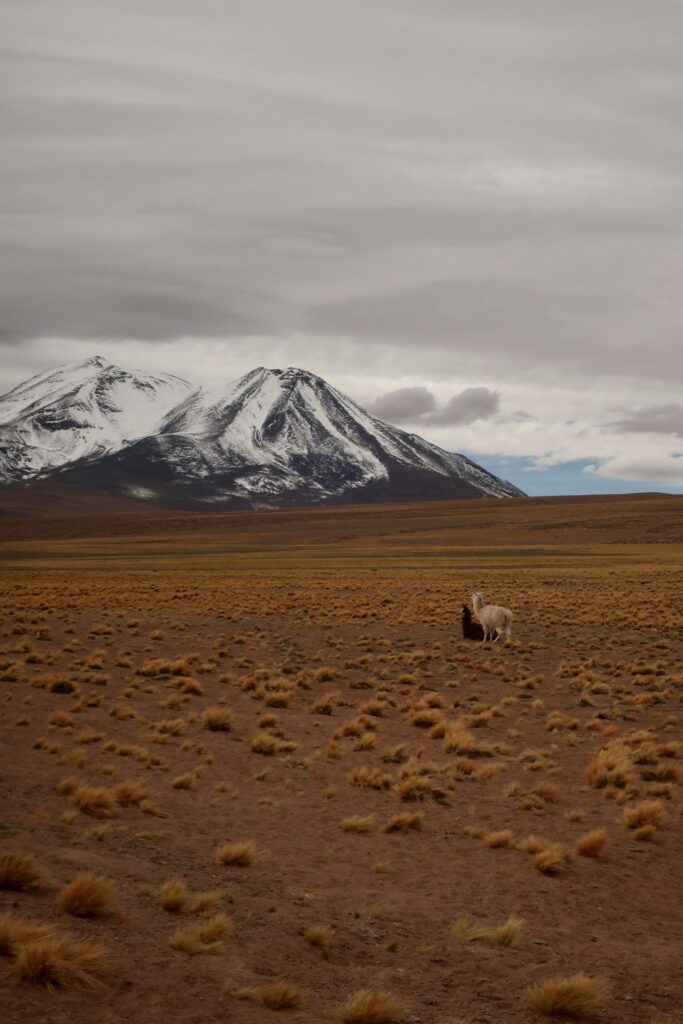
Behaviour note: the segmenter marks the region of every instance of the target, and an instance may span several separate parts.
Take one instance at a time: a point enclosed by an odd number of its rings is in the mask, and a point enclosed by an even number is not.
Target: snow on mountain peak
[[[169,500],[220,503],[278,504],[296,501],[344,500],[344,496],[357,495],[357,500],[389,500],[432,497],[511,496],[521,492],[460,455],[455,455],[375,418],[315,373],[296,367],[278,368],[257,367],[228,384],[194,389],[180,378],[125,371],[98,355],[86,360],[31,379],[0,400],[0,480],[27,479],[72,465],[78,481],[121,487],[130,494],[155,493],[149,481],[161,480],[159,495]]]
[[[126,443],[156,430],[167,413],[191,388],[185,380],[163,374],[157,376],[123,370],[100,356],[94,357],[37,375],[0,398],[0,479],[25,479],[88,457],[116,450]]]

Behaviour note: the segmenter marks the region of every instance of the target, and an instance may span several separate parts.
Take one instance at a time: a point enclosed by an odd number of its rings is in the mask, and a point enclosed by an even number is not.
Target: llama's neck
[[[474,609],[477,613],[482,610],[485,606],[485,602],[481,596],[477,595],[476,597],[473,597],[473,605]]]

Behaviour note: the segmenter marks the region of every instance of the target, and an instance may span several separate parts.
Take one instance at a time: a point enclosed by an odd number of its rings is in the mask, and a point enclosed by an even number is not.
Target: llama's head
[[[461,619],[471,619],[471,613],[469,607],[463,603],[461,611]]]
[[[481,592],[475,591],[471,596],[472,602],[475,610],[479,607],[483,606],[485,603],[483,595]]]

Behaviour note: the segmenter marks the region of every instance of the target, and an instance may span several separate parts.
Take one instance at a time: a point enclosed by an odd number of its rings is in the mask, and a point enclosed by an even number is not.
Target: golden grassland
[[[683,501],[639,495],[631,498],[478,502],[233,514],[150,513],[28,520],[6,517],[1,527],[0,701],[0,973],[8,1019],[26,1023],[58,1012],[71,1020],[264,1021],[279,1012],[301,1021],[529,1024],[531,1020],[581,1018],[624,1024],[674,1024],[682,1007],[683,881],[680,877],[683,665]],[[475,588],[515,611],[514,640],[489,645],[462,640],[459,607]]]

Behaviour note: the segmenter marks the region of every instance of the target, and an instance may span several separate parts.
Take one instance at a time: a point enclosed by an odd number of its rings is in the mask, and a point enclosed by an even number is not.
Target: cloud
[[[612,429],[622,432],[651,433],[683,437],[683,404],[675,402],[644,406],[626,415],[620,420],[608,424]]]
[[[422,427],[427,426],[452,426],[470,424],[481,419],[488,419],[498,412],[500,400],[500,394],[485,387],[469,387],[449,399],[444,405],[439,408],[434,394],[423,385],[398,389],[378,396],[368,407],[368,411],[379,418],[395,424],[418,424]]]
[[[679,485],[683,484],[683,454],[656,454],[650,454],[617,456],[599,465],[589,465],[583,471],[605,477],[610,477],[624,480],[643,481],[650,480]]]
[[[500,394],[485,387],[469,387],[451,398],[442,409],[432,415],[431,422],[443,425],[456,425],[469,424],[481,419],[488,419],[498,412],[500,401]]]
[[[431,413],[436,410],[436,401],[433,393],[423,386],[413,386],[394,390],[381,395],[368,407],[368,411],[380,419],[397,424],[414,422],[425,414]]]
[[[393,422],[408,423],[443,447],[532,459],[549,467],[587,457],[596,467],[627,457],[632,433],[643,457],[675,457],[670,441],[681,435],[680,238],[683,230],[680,45],[683,5],[641,0],[578,0],[573,4],[466,0],[319,4],[306,0],[194,0],[141,0],[123,5],[66,0],[50,4],[1,0],[3,79],[0,217],[1,392],[33,373],[102,351],[111,361],[209,382],[232,379],[256,365],[300,365],[320,374],[359,401]],[[499,413],[498,390],[505,396],[505,418]]]
[[[278,358],[296,335],[308,334],[309,345],[354,346],[357,358],[390,349],[403,383],[416,362],[476,380],[494,363],[507,382],[534,373],[562,380],[566,374],[671,380],[683,373],[678,332],[682,154],[678,114],[683,93],[678,42],[683,26],[681,4],[664,4],[654,24],[646,0],[580,0],[562,10],[530,0],[508,3],[349,1],[342,6],[290,0],[274,13],[268,0],[196,0],[189,16],[185,0],[140,0],[134,5],[0,2],[8,29],[3,39],[2,181],[3,277],[0,288],[4,344],[18,347],[40,337],[92,340],[102,337],[158,343],[175,338],[267,339]]]

